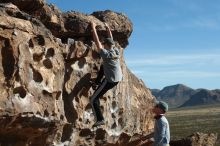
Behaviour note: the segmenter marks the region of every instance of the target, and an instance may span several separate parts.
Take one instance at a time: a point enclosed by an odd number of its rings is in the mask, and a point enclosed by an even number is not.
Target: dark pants
[[[100,85],[102,81],[102,79],[104,75],[104,69],[102,64],[100,67],[100,69],[98,73],[97,77],[95,81],[95,84]]]
[[[92,107],[93,111],[95,115],[97,121],[105,120],[104,119],[104,118],[101,111],[100,107],[100,103],[99,98],[103,96],[107,91],[111,89],[119,83],[117,82],[113,82],[115,83],[109,82],[105,79],[103,81],[98,87],[94,93],[91,98],[91,102],[90,100]]]

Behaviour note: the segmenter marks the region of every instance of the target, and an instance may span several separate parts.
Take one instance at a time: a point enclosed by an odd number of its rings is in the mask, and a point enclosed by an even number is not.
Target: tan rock
[[[0,108],[2,109],[0,113],[0,144],[5,145],[27,146],[66,145],[70,146],[89,145],[93,146],[114,145],[128,146],[133,144],[128,140],[137,134],[149,133],[153,128],[153,122],[150,110],[154,98],[141,80],[135,77],[127,68],[123,57],[121,59],[121,64],[123,75],[123,79],[118,86],[111,90],[101,98],[101,105],[106,122],[104,126],[97,128],[91,128],[94,122],[94,117],[91,107],[89,103],[90,97],[94,92],[91,86],[90,80],[93,80],[97,75],[101,62],[99,55],[95,50],[96,47],[89,32],[90,30],[89,25],[90,19],[100,23],[99,31],[102,38],[104,27],[100,26],[104,23],[91,15],[87,16],[82,14],[72,13],[64,14],[66,20],[71,21],[69,25],[80,25],[76,28],[73,28],[65,26],[65,33],[73,32],[74,38],[66,38],[65,42],[62,37],[58,38],[54,37],[54,32],[62,34],[62,29],[52,29],[48,30],[41,22],[45,23],[49,21],[54,24],[59,24],[64,17],[57,17],[53,14],[44,21],[42,17],[38,17],[41,21],[11,6],[1,4],[0,9],[0,48],[1,52],[0,57]],[[125,50],[119,46],[122,56]],[[120,29],[114,30],[119,33]],[[127,33],[123,36],[129,37]],[[64,25],[68,23],[64,20]],[[115,28],[113,24],[110,27]],[[110,12],[111,15],[116,13]],[[132,28],[127,29],[132,31]]]
[[[12,3],[17,6],[17,7],[23,11],[27,12],[36,10],[40,8],[45,4],[45,0],[1,0],[1,3]]]
[[[51,132],[50,136],[54,137],[57,133],[56,124],[65,123],[65,117],[64,113],[62,95],[64,76],[64,60],[59,46],[50,32],[38,25],[34,24],[35,21],[26,20],[26,14],[16,9],[10,10],[9,11],[13,13],[8,14],[8,8],[0,7],[0,47],[1,53],[0,58],[1,62],[0,67],[0,94],[1,92],[0,106],[2,110],[0,118],[1,125],[0,132],[1,138],[7,137],[8,139],[7,145],[13,144],[20,145],[26,145],[23,143],[29,143],[30,139],[34,145],[41,139],[41,143],[46,144],[47,138],[49,136],[42,136],[47,132]],[[53,50],[54,54],[55,55],[47,56],[49,50]],[[15,19],[16,13],[20,13],[20,17]],[[37,60],[36,56],[40,54],[41,55]],[[51,68],[47,67],[49,63],[52,67]],[[44,63],[45,59],[48,62]]]
[[[132,23],[126,15],[121,13],[114,12],[109,10],[103,11],[99,11],[95,12],[90,15],[85,14],[73,11],[67,12],[62,13],[57,7],[53,5],[49,5],[45,3],[45,0],[2,0],[2,2],[12,3],[17,6],[20,10],[24,11],[42,21],[43,24],[52,32],[54,36],[61,38],[63,40],[67,40],[68,38],[91,37],[91,32],[90,23],[91,21],[95,22],[98,26],[98,31],[101,37],[106,35],[106,29],[104,26],[104,22],[108,24],[112,30],[113,35],[115,40],[124,48],[128,45],[128,39],[133,31],[132,27]]]

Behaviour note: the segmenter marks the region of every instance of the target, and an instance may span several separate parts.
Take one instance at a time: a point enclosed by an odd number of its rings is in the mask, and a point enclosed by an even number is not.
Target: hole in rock
[[[88,103],[85,108],[85,110],[87,110],[92,109],[91,105],[92,104]]]
[[[124,119],[120,118],[118,120],[119,125],[122,125],[123,124],[123,120]]]
[[[19,82],[20,80],[19,70],[17,70],[15,74],[15,81]]]
[[[48,69],[52,69],[53,67],[53,65],[50,59],[48,58],[43,61],[43,65]]]
[[[105,139],[106,134],[105,136],[106,132],[104,129],[100,128],[96,130],[96,135],[95,139],[97,140],[101,140]]]
[[[118,141],[123,142],[121,143],[125,143],[129,142],[130,138],[131,140],[131,136],[127,134],[127,130],[124,131],[126,132],[121,133],[121,134]],[[127,144],[130,146],[134,146],[134,142],[133,145],[131,141],[131,144]],[[143,144],[143,146],[144,146],[144,145]],[[145,144],[145,146],[146,146],[146,145]]]
[[[26,91],[23,86],[18,87],[14,88],[13,93],[14,94],[20,94],[18,95],[22,98],[25,98],[26,94],[27,94]]]
[[[43,78],[41,74],[36,70],[32,67],[31,66],[33,73],[33,80],[36,82],[41,83],[43,80]]]
[[[117,105],[116,101],[113,101],[112,104],[112,108],[115,109],[116,109]]]
[[[40,111],[37,111],[36,113],[37,115],[41,115]]]
[[[101,111],[104,111],[104,106],[100,106]]]
[[[64,115],[60,115],[60,119],[63,120],[64,120]]]
[[[39,45],[44,46],[45,44],[45,40],[43,36],[41,35],[36,35],[38,36],[34,37],[34,41]]]
[[[62,96],[64,104],[64,108],[65,116],[68,122],[71,123],[75,123],[78,118],[78,114],[75,108],[73,102],[75,101],[73,101],[75,98],[75,96],[74,97],[69,95],[70,94],[66,94],[68,93],[64,90],[64,92],[62,92]],[[77,94],[73,94],[75,95]]]
[[[57,115],[57,114],[54,110],[52,114],[51,116],[52,116],[56,117]]]
[[[75,101],[79,103],[79,97],[75,97]]]
[[[53,48],[49,48],[46,53],[46,57],[45,55],[46,58],[53,57],[55,53],[54,49]]]
[[[107,101],[107,97],[103,96],[99,98],[103,100],[106,102]]]
[[[92,57],[93,59],[97,59],[100,58],[99,52],[98,54],[96,51],[92,51]]]
[[[85,124],[89,125],[90,123],[89,119],[87,119],[85,123]]]
[[[47,109],[44,111],[44,116],[47,117],[50,115]]]
[[[122,108],[120,108],[119,113],[119,115],[122,115],[124,111],[124,109]]]
[[[43,90],[42,93],[43,95],[52,97],[52,93],[49,92],[45,90]]]
[[[44,53],[43,52],[39,54],[35,53],[33,55],[33,60],[36,62],[40,62],[38,61],[42,60]]]
[[[56,95],[56,100],[59,100],[60,94],[61,96],[61,91],[58,91]]]
[[[111,114],[112,118],[116,118],[115,114],[113,113]]]
[[[93,71],[94,70],[98,71],[99,69],[95,64],[93,67]]]
[[[48,80],[45,81],[46,86],[48,86]]]
[[[78,64],[79,68],[83,68],[86,63],[86,59],[85,58],[81,58],[78,62]]]
[[[115,129],[117,126],[115,122],[114,122],[112,126],[111,125],[111,129]]]
[[[80,137],[95,136],[94,135],[91,130],[86,128],[87,129],[82,129],[79,134]]]
[[[73,132],[73,128],[71,124],[66,124],[65,126],[64,124],[63,131],[61,139],[61,142],[69,141],[71,136]]]
[[[33,48],[34,46],[32,39],[30,39],[28,43],[30,48]]]
[[[2,64],[4,76],[5,76],[6,80],[10,80],[12,78],[14,71],[15,59],[13,49],[10,44],[10,43],[9,39],[3,38],[0,37],[0,44],[2,59]]]

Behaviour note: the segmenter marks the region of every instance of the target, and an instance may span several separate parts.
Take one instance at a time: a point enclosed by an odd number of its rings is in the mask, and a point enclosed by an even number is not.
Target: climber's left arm
[[[107,30],[108,36],[108,37],[113,39],[113,36],[109,26],[107,23],[104,23]]]
[[[93,38],[97,46],[98,50],[98,52],[101,52],[99,51],[103,49],[103,46],[100,41],[96,30],[96,24],[93,22],[91,22],[91,25],[93,34]]]

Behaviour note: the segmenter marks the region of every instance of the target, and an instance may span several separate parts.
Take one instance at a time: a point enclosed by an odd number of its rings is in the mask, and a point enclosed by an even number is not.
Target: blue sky
[[[109,9],[117,12],[121,12],[127,15],[133,23],[134,30],[129,40],[129,45],[125,50],[125,55],[126,63],[129,68],[138,78],[142,79],[149,88],[156,88],[161,89],[166,86],[181,83],[186,85],[195,89],[199,88],[216,89],[220,89],[220,0],[135,0],[82,0],[78,1],[74,0],[48,0],[49,3],[53,3],[59,7],[63,11],[68,11],[73,10],[88,14],[96,11]]]

